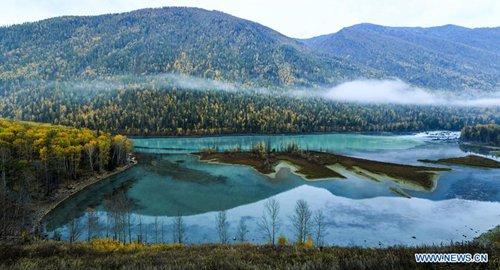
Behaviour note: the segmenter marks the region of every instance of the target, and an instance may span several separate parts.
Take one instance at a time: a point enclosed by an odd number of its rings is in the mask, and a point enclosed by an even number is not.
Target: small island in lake
[[[421,162],[437,164],[448,165],[473,166],[472,167],[495,168],[500,168],[500,162],[495,160],[475,155],[466,155],[468,156],[454,158],[450,158],[435,160],[418,160]]]
[[[451,170],[447,168],[442,168],[397,164],[370,160],[317,151],[307,151],[301,150],[295,145],[291,145],[287,146],[283,149],[278,150],[266,148],[264,143],[259,143],[252,148],[251,151],[242,151],[239,149],[227,150],[223,152],[216,151],[213,149],[203,149],[199,152],[194,154],[199,156],[200,160],[211,161],[230,164],[247,165],[252,167],[261,173],[273,177],[278,172],[281,167],[288,167],[295,173],[301,176],[307,180],[313,180],[337,178],[346,178],[343,173],[351,173],[364,178],[378,181],[382,181],[388,179],[400,184],[423,190],[429,191],[433,189],[438,176],[438,172]]]

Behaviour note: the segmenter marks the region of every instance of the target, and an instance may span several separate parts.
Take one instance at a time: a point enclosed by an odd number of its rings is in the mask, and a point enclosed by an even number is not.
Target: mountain
[[[188,74],[213,79],[219,79],[265,85],[308,85],[330,83],[354,78],[362,74],[358,68],[336,57],[323,57],[300,42],[259,24],[216,11],[211,11],[195,8],[184,8],[170,7],[158,9],[145,9],[127,13],[85,17],[60,17],[37,22],[0,28],[0,80],[6,81],[32,79],[55,80],[85,79],[106,76],[134,74],[138,75],[171,72]]]
[[[22,88],[26,80],[37,86],[43,82],[100,79],[111,76],[146,75],[165,73],[181,73],[205,78],[228,81],[260,86],[324,86],[361,78],[397,78],[421,87],[457,91],[495,90],[500,88],[500,28],[482,28],[472,29],[451,25],[430,28],[388,27],[370,24],[362,24],[345,28],[336,33],[304,40],[290,38],[262,25],[220,12],[193,8],[168,7],[157,9],[144,9],[126,13],[95,16],[68,16],[0,28],[0,91],[0,95],[12,88]]]
[[[371,24],[360,24],[345,28],[336,33],[302,40],[304,44],[315,50],[344,59],[356,65],[375,69],[385,76],[397,77],[415,85],[437,89],[472,89],[492,90],[500,86],[500,28],[479,28],[473,29],[452,25],[426,28],[416,27],[388,27]]]

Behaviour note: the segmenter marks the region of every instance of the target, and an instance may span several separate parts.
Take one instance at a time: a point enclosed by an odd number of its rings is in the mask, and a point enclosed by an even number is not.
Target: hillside
[[[430,88],[452,90],[462,89],[477,90],[492,90],[500,86],[500,28],[483,28],[471,29],[453,25],[427,28],[415,27],[388,27],[370,24],[361,24],[345,28],[336,33],[313,38],[301,41],[312,49],[338,57],[357,65],[375,69],[385,76],[398,77],[412,84]]]
[[[152,136],[171,136],[258,133],[262,134],[283,133],[364,131],[369,132],[377,131],[410,132],[432,130],[459,130],[466,125],[486,124],[491,122],[500,123],[500,107],[457,107],[401,105],[352,104],[331,101],[320,98],[302,98],[290,97],[278,89],[265,93],[243,91],[197,90],[172,86],[162,86],[162,80],[152,80],[151,86],[110,84],[112,88],[101,89],[102,82],[76,87],[69,83],[36,85],[31,89],[23,89],[0,99],[0,114],[7,118],[66,125],[129,135]]]
[[[308,86],[329,85],[360,78],[383,78],[396,77],[415,85],[435,89],[458,90],[496,90],[500,84],[500,28],[482,28],[472,29],[451,25],[427,28],[413,27],[387,27],[370,24],[362,24],[345,28],[336,33],[303,40],[289,38],[265,26],[220,12],[193,8],[170,7],[157,9],[145,9],[126,13],[95,16],[71,16],[54,18],[32,23],[0,28],[0,84],[17,89],[23,81],[85,80],[120,75],[140,75],[166,73],[178,73],[261,86]]]
[[[165,73],[177,73],[188,74],[211,79],[219,79],[267,86],[308,85],[338,82],[358,77],[361,73],[359,69],[346,62],[333,57],[321,57],[301,43],[264,26],[219,12],[193,8],[162,8],[160,9],[145,9],[127,13],[85,17],[62,17],[8,27],[0,28],[0,82],[22,81],[27,79],[44,80],[44,81],[85,79],[116,75],[139,75]]]

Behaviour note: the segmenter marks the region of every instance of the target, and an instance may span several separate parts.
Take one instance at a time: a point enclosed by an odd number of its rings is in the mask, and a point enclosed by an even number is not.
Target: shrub
[[[313,241],[311,235],[309,235],[305,243],[304,244],[305,247],[308,248],[314,247],[313,246]]]
[[[29,232],[25,231],[23,231],[21,235],[22,241],[23,243],[27,243],[31,242],[32,238],[31,234]]]
[[[281,234],[278,239],[278,246],[283,246],[288,245],[288,241],[286,237],[282,234]]]

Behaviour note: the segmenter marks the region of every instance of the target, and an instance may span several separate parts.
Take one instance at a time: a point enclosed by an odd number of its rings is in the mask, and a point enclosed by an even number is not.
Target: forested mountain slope
[[[145,9],[126,13],[87,17],[62,17],[8,27],[0,28],[0,80],[5,81],[32,79],[40,79],[45,81],[94,78],[113,75],[173,73],[188,74],[211,79],[217,79],[269,86],[308,85],[338,82],[356,78],[361,75],[361,70],[344,61],[333,57],[324,57],[314,52],[302,43],[259,24],[231,16],[225,13],[194,8],[162,8],[160,9]]]
[[[454,26],[427,28],[398,28],[364,24],[346,28],[335,34],[304,40],[290,38],[262,25],[219,12],[193,8],[162,8],[140,10],[127,13],[85,17],[63,17],[0,28],[0,116],[20,120],[36,121],[138,135],[186,135],[246,133],[285,133],[343,131],[413,131],[439,129],[459,130],[465,125],[498,123],[500,107],[482,108],[434,107],[348,104],[307,96],[295,97],[284,89],[300,86],[324,86],[361,78],[380,78],[397,77],[418,86],[455,91],[495,91],[500,77],[500,45],[499,28],[470,29]],[[180,73],[198,77],[196,83],[176,83],[163,85],[167,73]],[[219,81],[230,81],[234,91],[218,91]],[[261,90],[260,86],[270,87],[271,91]],[[382,90],[374,86],[373,92]]]
[[[93,129],[100,129],[108,132],[147,136],[170,135],[182,136],[187,135],[260,133],[258,134],[283,133],[366,131],[370,132],[377,131],[410,132],[426,130],[459,130],[466,125],[494,123],[500,122],[500,107],[462,107],[399,105],[351,104],[332,101],[317,97],[292,97],[280,90],[265,92],[211,90],[195,90],[187,88],[171,87],[142,88],[137,86],[122,87],[118,89],[101,89],[89,90],[60,83],[56,86],[41,87],[37,90],[19,91],[6,98],[0,99],[0,110],[4,117],[40,122],[46,122]]]
[[[345,28],[336,33],[304,40],[289,38],[265,26],[220,12],[193,8],[170,7],[157,9],[145,9],[126,13],[81,17],[69,16],[0,28],[0,82],[9,87],[16,86],[23,80],[39,80],[43,81],[92,79],[115,75],[176,73],[262,86],[307,86],[328,85],[361,78],[381,78],[396,77],[415,85],[433,89],[460,90],[497,90],[500,83],[500,28],[482,28],[472,29],[451,25],[427,28],[413,27],[387,27],[370,24],[362,24]]]
[[[412,84],[429,88],[451,90],[496,90],[500,85],[500,28],[481,28],[471,29],[453,25],[427,28],[415,27],[388,27],[370,24],[361,24],[345,28],[336,33],[303,40],[309,47],[323,53],[327,53],[334,57],[340,57],[354,64],[376,69],[385,76],[391,76],[400,78]]]

